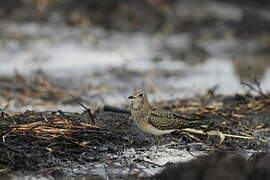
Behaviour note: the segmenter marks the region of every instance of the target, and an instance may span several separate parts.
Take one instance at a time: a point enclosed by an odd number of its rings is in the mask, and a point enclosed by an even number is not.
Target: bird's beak
[[[128,97],[128,99],[134,99],[135,97],[131,95],[131,96]]]

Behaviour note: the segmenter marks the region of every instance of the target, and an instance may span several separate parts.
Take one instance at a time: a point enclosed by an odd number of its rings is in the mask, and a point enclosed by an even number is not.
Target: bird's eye
[[[139,97],[143,97],[143,94],[140,94]]]

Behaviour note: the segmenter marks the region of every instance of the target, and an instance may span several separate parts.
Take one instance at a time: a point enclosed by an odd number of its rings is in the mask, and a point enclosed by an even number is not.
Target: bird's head
[[[139,109],[144,105],[148,104],[148,98],[146,93],[142,91],[138,91],[134,93],[127,98],[130,100],[131,100],[131,108],[135,110],[138,110]]]

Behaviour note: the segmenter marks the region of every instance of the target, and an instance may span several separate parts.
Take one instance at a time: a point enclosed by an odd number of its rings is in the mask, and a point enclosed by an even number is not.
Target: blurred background
[[[134,89],[145,88],[151,95],[151,101],[156,102],[205,95],[209,89],[215,89],[217,94],[231,95],[250,91],[242,82],[259,84],[264,92],[270,91],[270,0],[208,0],[204,1],[196,0],[102,0],[6,0],[0,2],[0,104],[2,109],[9,111],[23,111],[27,109],[40,110],[51,110],[60,109],[70,111],[78,111],[82,109],[74,99],[78,99],[91,108],[95,109],[106,104],[123,107],[129,103],[126,98]]]

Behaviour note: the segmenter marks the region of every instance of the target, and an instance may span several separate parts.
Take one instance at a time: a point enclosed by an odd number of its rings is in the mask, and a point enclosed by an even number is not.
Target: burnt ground
[[[152,1],[144,0],[136,1],[128,0],[124,1],[112,0],[103,1],[93,0],[86,1],[82,0],[60,0],[56,1],[52,0],[40,1],[28,0],[30,1],[20,0],[6,1],[0,2],[0,18],[20,22],[30,21],[39,22],[50,22],[54,23],[63,22],[75,26],[87,26],[89,27],[98,25],[106,29],[114,30],[129,31],[168,32],[196,32],[200,37],[202,28],[206,31],[213,29],[218,29],[216,36],[226,36],[226,30],[220,32],[220,22],[224,23],[224,29],[234,29],[236,34],[240,36],[244,35],[249,36],[269,31],[269,19],[263,16],[263,11],[267,11],[270,5],[269,1],[265,0],[254,1],[252,0],[238,0],[234,1],[230,0],[209,0],[203,3],[197,0],[188,1],[162,0]],[[212,5],[216,6],[218,4],[239,8],[243,11],[243,15],[236,19],[232,13],[232,18],[228,17],[217,16],[211,11]],[[204,8],[209,9],[210,14],[204,12]]]
[[[180,163],[171,167],[166,168],[159,174],[150,179],[162,180],[160,179],[173,180],[177,179],[184,180],[212,180],[216,179],[225,180],[261,180],[270,178],[270,170],[269,165],[270,155],[266,153],[257,153],[251,156],[248,160],[240,155],[230,155],[224,152],[216,152],[206,156],[200,157],[187,163]]]
[[[106,106],[93,112],[84,105],[77,98],[70,99],[69,103],[79,103],[86,110],[80,113],[65,112],[60,110],[56,111],[45,111],[41,112],[29,111],[13,113],[8,113],[1,109],[0,132],[1,136],[0,151],[0,172],[3,177],[7,178],[12,176],[16,176],[16,172],[23,171],[28,171],[33,173],[56,178],[63,177],[66,175],[60,167],[66,167],[68,163],[75,164],[85,165],[97,162],[101,162],[111,165],[115,162],[128,161],[129,157],[123,158],[124,151],[131,148],[142,151],[148,151],[150,147],[162,145],[174,142],[170,147],[177,149],[187,149],[190,153],[199,151],[208,153],[215,151],[223,151],[231,154],[238,153],[243,153],[249,150],[256,151],[268,151],[269,124],[270,110],[270,99],[269,95],[263,93],[258,90],[259,95],[238,95],[226,97],[215,94],[213,90],[209,90],[209,93],[204,96],[185,100],[178,100],[167,102],[162,102],[156,105],[162,108],[177,111],[185,115],[194,115],[210,120],[210,122],[202,127],[197,127],[187,130],[181,130],[170,135],[165,136],[160,139],[140,132],[140,131],[129,118],[129,110]],[[12,84],[12,81],[3,81],[5,86],[1,87],[3,94],[6,90],[13,96],[20,94],[21,99],[17,98],[18,103],[25,103],[23,97],[31,96],[42,97],[42,102],[46,104],[51,101],[49,97],[53,95],[54,103],[63,101],[61,90],[65,91],[59,87],[41,79],[31,81],[17,77],[16,83]],[[111,173],[110,178],[124,178],[132,174],[117,174]],[[120,168],[133,170],[131,165],[124,162]],[[149,163],[139,159],[135,159],[137,163],[145,164]],[[11,96],[7,96],[4,98],[7,102],[11,100]],[[150,166],[162,167],[159,165],[151,162]],[[223,161],[228,162],[236,160],[230,158]],[[191,162],[191,168],[193,163],[197,162],[196,160]],[[240,163],[247,163],[244,159]],[[213,168],[209,164],[209,169]],[[21,82],[25,85],[20,86]],[[202,160],[201,164],[206,163]],[[218,154],[217,157],[223,157]],[[204,168],[208,170],[208,166]]]

